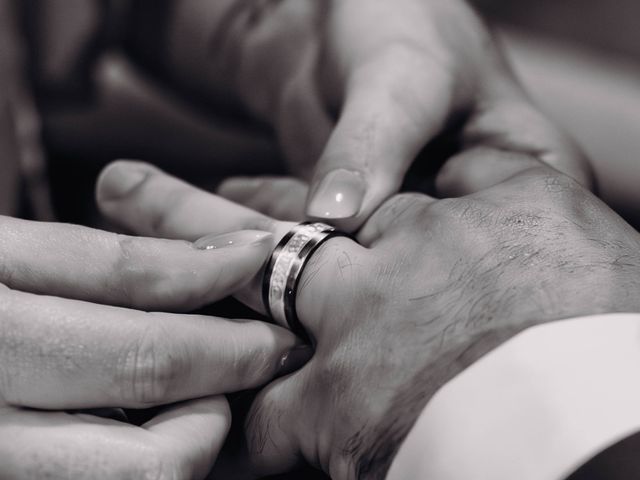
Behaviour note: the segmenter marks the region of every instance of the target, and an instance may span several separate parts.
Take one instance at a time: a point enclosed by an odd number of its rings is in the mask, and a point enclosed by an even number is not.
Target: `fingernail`
[[[298,345],[283,355],[280,360],[277,375],[279,377],[290,374],[304,366],[312,357],[314,352],[310,345]]]
[[[326,175],[319,185],[312,198],[307,208],[307,215],[311,217],[330,219],[346,218],[353,217],[360,211],[367,187],[363,175],[359,172],[343,169],[338,169],[330,172]]]
[[[142,167],[131,165],[123,162],[119,162],[107,168],[103,174],[100,183],[100,199],[108,201],[120,199],[125,197],[135,190],[149,176],[150,171]]]
[[[236,232],[219,235],[220,234],[212,234],[203,237],[194,242],[194,248],[201,250],[214,250],[218,249],[248,246],[262,243],[271,239],[271,237],[274,235],[268,232],[253,230],[246,230]]]

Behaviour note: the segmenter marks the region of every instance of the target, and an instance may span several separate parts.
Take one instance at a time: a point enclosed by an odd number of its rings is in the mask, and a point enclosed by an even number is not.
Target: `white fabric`
[[[607,447],[640,430],[640,314],[616,314],[565,320],[532,328],[515,337],[481,359],[444,386],[426,406],[403,444],[390,469],[387,480],[427,479],[432,480],[560,480]]]

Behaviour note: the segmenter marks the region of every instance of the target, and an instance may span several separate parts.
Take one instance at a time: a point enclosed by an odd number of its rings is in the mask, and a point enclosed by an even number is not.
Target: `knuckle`
[[[154,405],[167,402],[171,398],[177,381],[185,370],[185,360],[170,349],[162,331],[154,328],[144,332],[121,357],[117,370],[116,382],[121,391],[121,397],[129,404],[144,406]]]
[[[553,170],[546,166],[540,166],[528,170],[523,173],[520,180],[521,185],[525,189],[537,193],[540,197],[545,198],[550,196],[557,200],[558,195],[570,197],[576,195],[582,196],[585,191],[584,187],[577,181],[571,177],[557,171]]]
[[[551,193],[558,193],[571,195],[582,191],[582,188],[578,182],[569,176],[559,173],[551,173],[543,176],[541,183],[544,187],[545,191]]]
[[[118,282],[113,288],[121,298],[134,307],[143,308],[147,307],[160,308],[185,309],[198,307],[205,287],[199,276],[193,271],[172,266],[166,262],[142,261],[145,257],[149,258],[153,253],[147,239],[122,235],[117,235],[118,253],[113,265],[113,277]],[[206,278],[216,284],[218,279],[215,271]]]
[[[139,251],[139,246],[140,240],[135,237],[117,234],[115,238],[116,247],[117,251],[111,269],[113,274],[109,277],[118,282],[111,287],[124,298],[134,304],[140,289],[139,277],[141,272],[139,264],[135,260]]]
[[[157,269],[143,274],[137,283],[145,282],[145,303],[155,307],[173,310],[190,310],[202,306],[206,301],[205,296],[208,290],[215,291],[221,279],[219,270],[213,269],[208,273],[206,278],[207,282],[206,286],[202,278],[190,270],[166,269]]]

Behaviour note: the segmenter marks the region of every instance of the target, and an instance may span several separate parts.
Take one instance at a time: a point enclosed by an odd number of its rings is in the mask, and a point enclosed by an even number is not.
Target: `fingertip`
[[[103,205],[105,202],[116,201],[128,196],[132,193],[152,174],[155,169],[152,165],[144,162],[129,160],[116,160],[105,167],[99,175],[96,184],[96,199],[99,205]]]

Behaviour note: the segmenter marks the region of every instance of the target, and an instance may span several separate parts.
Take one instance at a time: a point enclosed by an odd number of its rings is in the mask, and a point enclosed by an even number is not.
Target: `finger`
[[[307,181],[312,176],[315,163],[320,156],[330,136],[334,125],[334,121],[329,114],[318,89],[316,75],[320,46],[314,41],[314,45],[309,47],[295,74],[290,77],[284,84],[280,97],[280,104],[273,114],[272,122],[275,127],[280,145],[291,169],[291,173]]]
[[[242,177],[226,179],[218,188],[217,193],[227,199],[245,206],[276,219],[286,221],[301,221],[305,218],[304,205],[308,190],[306,183],[292,177],[256,177],[252,178]]]
[[[492,187],[527,169],[541,165],[542,161],[532,155],[482,146],[480,146],[461,153],[449,159],[438,174],[436,181],[436,188],[441,195],[452,197],[460,197]]]
[[[169,473],[176,473],[167,456],[161,455],[159,449],[151,442],[153,436],[140,428],[90,415],[73,415],[60,412],[47,412],[21,409],[5,408],[0,414],[0,462],[2,466],[2,477],[16,480],[40,478],[71,478],[78,479],[101,478],[160,478]]]
[[[194,240],[205,235],[227,233],[240,230],[253,229],[262,231],[279,232],[284,235],[289,227],[255,211],[196,188],[145,163],[126,161],[117,161],[106,167],[98,180],[96,192],[98,204],[102,212],[115,223],[119,224],[140,235]]]
[[[305,350],[296,349],[298,341],[288,330],[259,321],[234,321],[204,316],[141,312],[53,297],[46,297],[4,289],[1,295],[0,337],[4,346],[0,350],[0,393],[4,401],[11,405],[47,409],[74,409],[113,406],[118,407],[141,408],[194,398],[238,391],[263,385],[274,377],[291,371],[305,362]]]
[[[222,232],[244,228],[265,228],[273,233],[276,243],[292,229],[293,223],[275,221],[271,218],[195,188],[144,164],[133,164],[129,162],[117,162],[102,175],[98,188],[98,199],[110,188],[114,178],[121,174],[127,177],[130,171],[141,168],[149,174],[143,184],[131,195],[119,200],[101,200],[101,208],[112,218],[119,218],[137,233],[149,233],[150,228],[159,236],[172,236],[176,238],[190,238],[208,231]],[[322,328],[322,316],[336,287],[335,282],[336,277],[346,287],[345,292],[352,291],[354,283],[349,281],[350,275],[367,265],[362,259],[367,251],[348,238],[335,238],[325,243],[315,252],[304,270],[299,283],[296,307],[299,317],[312,336]],[[234,295],[257,312],[265,313],[262,298],[262,275],[257,275],[246,287]],[[111,176],[117,169],[118,175]]]
[[[231,424],[231,415],[228,403],[225,397],[221,396],[195,400],[171,406],[142,426],[155,436],[155,443],[167,457],[173,459],[172,464],[176,465],[181,478],[205,478],[212,468],[223,445]]]
[[[445,125],[452,100],[452,81],[442,70],[433,68],[415,69],[415,65],[425,62],[419,54],[408,48],[399,48],[359,66],[350,76],[344,98],[344,105],[336,127],[319,161],[311,184],[306,213],[311,217],[330,220],[346,230],[354,230],[387,198],[398,191],[406,172],[419,152]],[[429,73],[417,75],[416,70]]]
[[[309,441],[305,441],[304,433],[311,440],[313,429],[313,420],[307,417],[313,412],[306,412],[302,406],[304,393],[300,387],[306,381],[307,373],[303,370],[294,377],[274,382],[261,391],[253,403],[245,421],[245,438],[244,453],[247,458],[242,462],[250,473],[260,478],[293,470],[300,465],[302,458],[315,458]],[[306,449],[311,455],[305,457],[303,453]]]
[[[487,102],[473,115],[463,133],[464,142],[463,151],[445,164],[437,179],[438,194],[446,196],[463,196],[497,184],[520,171],[529,168],[536,159],[572,177],[588,188],[593,188],[594,182],[592,170],[588,162],[577,147],[535,109],[518,98],[509,97]]]
[[[245,284],[259,271],[270,251],[273,239],[269,232],[245,231],[221,238],[208,238],[194,246],[189,242],[130,237],[72,225],[32,222],[0,216],[0,282],[19,290],[144,309],[171,310],[186,310],[193,309],[226,297]]]
[[[226,401],[220,397],[212,397],[171,406],[142,428],[91,415],[12,409],[3,409],[0,413],[0,460],[3,478],[21,479],[44,478],[170,478],[182,479],[204,478],[212,466],[229,427],[230,417]]]
[[[362,227],[357,236],[359,243],[370,248],[374,248],[384,239],[391,239],[398,235],[406,234],[406,229],[412,227],[415,223],[415,219],[421,210],[426,208],[430,204],[437,200],[424,194],[412,193],[405,193],[393,196],[378,208]]]

